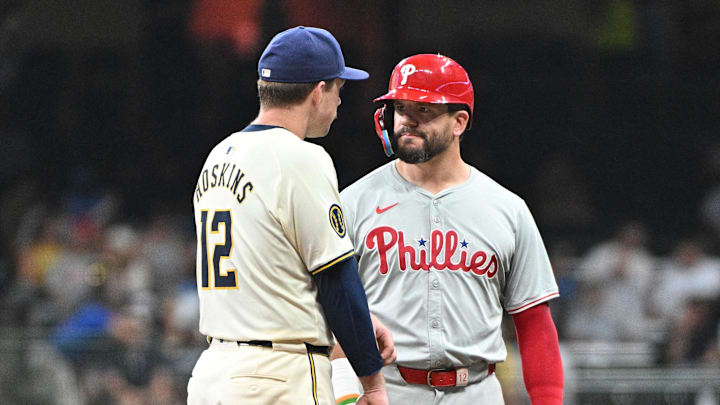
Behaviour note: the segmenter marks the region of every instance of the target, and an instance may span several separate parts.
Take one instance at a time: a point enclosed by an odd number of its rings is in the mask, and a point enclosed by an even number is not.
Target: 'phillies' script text
[[[456,263],[451,260],[458,248],[459,237],[456,231],[450,229],[444,234],[439,230],[433,230],[430,239],[430,261],[428,261],[426,249],[420,249],[419,254],[413,246],[405,244],[405,238],[404,233],[389,226],[380,226],[370,231],[367,235],[365,242],[367,248],[374,249],[376,245],[380,261],[379,273],[386,274],[389,270],[387,258],[388,251],[397,245],[397,254],[401,272],[407,270],[407,259],[409,255],[410,269],[428,271],[431,267],[437,270],[442,270],[446,269],[454,271],[461,270],[465,272],[471,272],[479,276],[494,277],[498,270],[497,258],[494,254],[490,255],[483,251],[475,251],[468,260],[468,250],[461,250],[459,259]]]

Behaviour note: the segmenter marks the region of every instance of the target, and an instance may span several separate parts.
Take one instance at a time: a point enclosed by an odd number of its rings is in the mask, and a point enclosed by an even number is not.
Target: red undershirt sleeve
[[[513,317],[522,363],[523,379],[530,398],[532,405],[562,405],[564,380],[557,332],[548,305],[543,303],[516,314]]]

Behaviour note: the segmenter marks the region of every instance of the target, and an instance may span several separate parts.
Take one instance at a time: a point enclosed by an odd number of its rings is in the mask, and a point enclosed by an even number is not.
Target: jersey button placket
[[[430,211],[431,227],[433,230],[441,228],[441,219],[439,207],[440,203],[437,199],[432,199],[431,202]]]
[[[429,277],[428,300],[428,346],[431,366],[436,367],[441,363],[445,351],[442,345],[443,340],[442,335],[442,326],[441,322],[442,316],[442,292],[439,278],[445,269],[441,270],[431,267],[428,273]],[[433,198],[430,203],[430,211],[431,227],[432,231],[438,230],[442,232],[441,222],[441,218],[439,210],[439,201]],[[432,257],[435,252],[432,252],[433,244],[431,240],[428,257]]]

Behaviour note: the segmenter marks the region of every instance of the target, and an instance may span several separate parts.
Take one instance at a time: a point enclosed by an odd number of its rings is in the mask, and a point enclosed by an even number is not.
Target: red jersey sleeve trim
[[[559,296],[559,292],[553,292],[530,302],[519,307],[511,309],[507,309],[507,313],[511,315],[516,314],[536,305],[549,300],[558,296]]]

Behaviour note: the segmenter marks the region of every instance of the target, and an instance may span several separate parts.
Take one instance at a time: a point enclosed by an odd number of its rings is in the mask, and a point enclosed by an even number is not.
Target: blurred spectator
[[[60,229],[61,223],[56,219],[48,218],[47,222],[43,223],[36,241],[31,244],[24,245],[19,249],[19,253],[17,258],[18,276],[18,283],[27,283],[37,288],[44,285],[48,271],[56,262],[61,251],[61,246],[59,242]]]
[[[16,274],[3,299],[3,326],[33,327],[36,335],[23,362],[14,360],[6,364],[0,383],[18,386],[17,376],[28,374],[32,376],[14,398],[19,403],[74,404],[174,404],[182,402],[186,382],[204,343],[197,331],[198,314],[194,272],[195,246],[191,223],[184,228],[179,216],[167,211],[152,217],[145,227],[139,228],[116,220],[115,216],[120,202],[113,192],[94,193],[92,188],[73,188],[61,204],[51,210],[41,203],[29,207],[18,221],[13,254],[16,264]]]
[[[567,337],[565,327],[570,312],[570,308],[574,306],[578,298],[578,285],[576,273],[577,260],[575,244],[568,240],[563,240],[552,243],[548,246],[548,251],[554,273],[559,290],[560,295],[558,299],[550,301],[549,305],[551,309],[553,318],[557,326],[560,339],[563,340]]]
[[[0,196],[0,292],[4,292],[10,285],[15,274],[10,271],[12,265],[10,258],[17,260],[17,254],[24,248],[29,247],[29,242],[22,240],[32,234],[34,230],[23,229],[22,224],[24,218],[45,210],[34,200],[39,189],[39,182],[27,177],[23,177],[22,181],[3,189]],[[41,221],[45,219],[45,215],[36,215],[35,228],[41,227]],[[4,136],[0,132],[0,137]]]
[[[652,308],[656,315],[663,321],[669,323],[675,323],[685,316],[684,310],[689,303],[694,300],[712,300],[720,296],[720,259],[706,255],[700,242],[690,239],[686,239],[679,242],[674,251],[672,258],[662,266],[658,275],[658,283],[653,293]]]
[[[184,232],[177,219],[167,215],[159,215],[152,220],[144,233],[141,250],[143,256],[149,261],[152,271],[154,290],[161,300],[174,293],[180,281],[189,276],[194,277],[194,262],[195,248],[190,252],[186,250],[187,240],[183,240]],[[188,262],[187,257],[188,253],[192,253],[192,272],[188,273]]]
[[[591,248],[579,264],[577,271],[577,278],[581,288],[578,297],[578,302],[573,305],[566,324],[567,336],[574,339],[593,340],[643,340],[649,337],[649,318],[646,312],[648,296],[650,291],[654,261],[645,247],[646,232],[642,223],[630,222],[620,228],[614,237]]]
[[[196,330],[197,304],[180,287],[190,283],[186,278],[191,275],[182,264],[189,262],[186,249],[188,237],[170,225],[139,232],[129,225],[120,223],[103,229],[85,229],[86,224],[72,232],[75,236],[63,254],[72,256],[72,251],[84,253],[85,260],[75,265],[55,266],[63,269],[55,285],[60,291],[61,279],[82,278],[82,294],[74,293],[62,298],[57,294],[50,294],[50,302],[56,305],[66,302],[74,302],[67,307],[76,309],[70,316],[60,321],[50,339],[54,347],[73,365],[82,396],[88,403],[145,404],[176,404],[182,396],[177,390],[189,376],[191,369],[186,364],[193,364],[199,353],[198,347],[201,338],[183,333],[191,327]],[[168,271],[165,267],[155,268],[159,259],[152,260],[147,254],[161,255],[170,265],[177,264],[174,277],[157,277]],[[155,223],[172,224],[176,222],[169,216],[162,216]],[[147,241],[155,242],[158,246],[142,246]],[[89,239],[85,231],[99,232]],[[56,317],[65,312],[54,312]],[[166,255],[174,255],[171,260]],[[153,284],[159,280],[160,286]]]
[[[679,308],[679,316],[675,318],[673,325],[661,354],[660,363],[673,366],[690,367],[698,365],[720,366],[720,351],[718,347],[718,322],[720,318],[718,312],[720,301],[716,299],[709,299],[693,298],[684,306]]]
[[[206,345],[205,337],[198,332],[199,316],[199,302],[196,290],[195,281],[189,279],[181,282],[174,294],[166,300],[163,306],[162,316],[163,342],[162,340],[163,357],[169,368],[177,375],[190,376],[197,360]],[[177,387],[185,389],[187,380],[177,381]]]
[[[26,325],[31,318],[35,318],[32,314],[38,300],[43,300],[46,276],[62,254],[63,248],[59,239],[62,225],[58,218],[48,217],[43,216],[43,209],[36,206],[27,211],[36,214],[39,220],[44,217],[44,223],[34,224],[41,228],[36,232],[29,229],[23,229],[24,236],[37,233],[36,240],[21,240],[17,242],[14,254],[16,270],[16,275],[8,291],[3,309],[3,319],[10,325]]]
[[[106,275],[103,268],[98,266],[98,254],[97,245],[101,235],[100,230],[96,224],[87,217],[77,218],[64,217],[62,229],[64,233],[60,236],[66,244],[48,270],[45,278],[44,289],[52,304],[49,311],[45,312],[46,316],[57,319],[62,319],[73,313],[90,292],[93,286],[99,284]],[[40,320],[36,323],[44,324],[45,320]]]
[[[105,304],[92,300],[80,306],[75,313],[61,323],[51,337],[51,341],[58,350],[70,360],[80,365],[94,364],[113,365],[117,362],[111,355],[118,351],[114,346],[121,344],[133,344],[141,335],[143,325],[135,318],[118,310],[114,310]]]
[[[185,397],[184,393],[178,393],[176,387],[178,386],[178,382],[173,380],[173,371],[159,366],[154,372],[150,381],[146,394],[146,403],[148,404],[167,405],[185,403]]]
[[[158,305],[152,290],[152,269],[149,262],[142,254],[140,235],[128,224],[118,224],[109,228],[104,235],[104,244],[100,264],[107,273],[107,287],[108,301],[116,305],[125,305],[133,314],[151,320],[154,308]]]
[[[653,297],[653,308],[667,331],[667,335],[661,348],[659,363],[674,366],[688,366],[700,364],[720,365],[720,352],[718,344],[718,329],[720,325],[720,259],[709,256],[704,252],[703,246],[698,240],[686,239],[679,242],[674,251],[672,256],[661,269],[658,278],[658,284]]]
[[[78,307],[78,311],[60,324],[51,337],[51,341],[56,349],[71,363],[80,382],[85,396],[89,403],[101,403],[114,402],[105,397],[126,398],[135,392],[129,381],[135,379],[136,385],[142,386],[148,383],[150,370],[144,370],[145,379],[137,381],[137,365],[133,360],[133,353],[141,349],[143,357],[153,358],[148,344],[150,329],[140,318],[98,300],[90,300]],[[97,387],[94,382],[99,375],[108,380]]]

